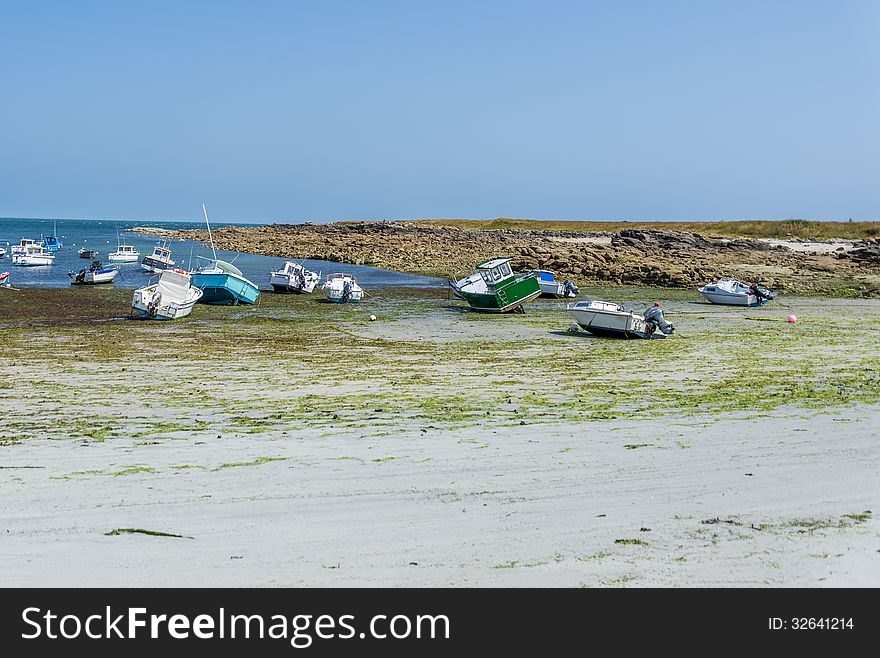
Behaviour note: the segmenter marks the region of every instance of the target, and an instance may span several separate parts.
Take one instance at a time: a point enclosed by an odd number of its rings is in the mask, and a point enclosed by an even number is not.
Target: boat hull
[[[12,265],[22,267],[30,267],[49,266],[54,264],[54,255],[35,256],[31,256],[19,254],[14,254],[12,261]]]
[[[256,302],[260,293],[256,286],[242,277],[238,277],[228,273],[200,273],[196,272],[191,275],[192,286],[199,288],[203,291],[203,296],[199,299],[199,303],[214,305],[227,305],[252,304]]]
[[[175,304],[157,310],[155,314],[151,314],[147,309],[137,305],[132,305],[132,311],[136,314],[140,316],[155,320],[171,320],[180,319],[189,316],[196,302],[195,300],[181,304]]]
[[[767,303],[769,299],[765,298],[759,301],[756,296],[752,295],[721,292],[701,292],[701,295],[712,304],[732,306],[754,307],[761,306]]]
[[[142,269],[148,272],[160,274],[162,271],[174,269],[175,265],[173,261],[170,262],[152,258],[148,256],[144,258],[141,264]]]
[[[273,272],[270,276],[270,283],[274,292],[286,294],[309,294],[313,292],[319,280],[317,277],[306,277],[304,281],[303,278]]]
[[[632,339],[645,339],[653,337],[647,330],[647,325],[644,319],[633,313],[622,311],[608,311],[585,308],[568,308],[567,312],[572,315],[579,326],[585,331],[591,334],[602,337]],[[656,337],[666,337],[657,331]]]
[[[363,295],[363,291],[353,291],[347,298],[343,298],[342,292],[338,293],[334,291],[328,291],[327,296],[327,301],[333,303],[357,303],[362,301]]]
[[[89,285],[108,284],[112,282],[118,274],[118,270],[113,269],[96,272],[86,272],[81,281],[74,276],[71,281],[71,285]]]
[[[108,261],[112,263],[136,263],[141,255],[138,254],[132,256],[124,255],[122,256],[114,254],[108,254]]]

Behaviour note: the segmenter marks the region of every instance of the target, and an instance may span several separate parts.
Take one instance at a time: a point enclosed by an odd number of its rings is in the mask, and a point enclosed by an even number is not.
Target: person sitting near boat
[[[661,310],[661,303],[658,301],[654,301],[653,305],[644,312],[643,318],[648,326],[649,333],[653,333],[658,327],[663,334],[669,335],[674,332],[674,326],[666,321]]]
[[[749,286],[749,294],[755,296],[757,304],[760,305],[763,301],[763,300],[767,299],[767,295],[763,293],[759,285],[754,283]]]

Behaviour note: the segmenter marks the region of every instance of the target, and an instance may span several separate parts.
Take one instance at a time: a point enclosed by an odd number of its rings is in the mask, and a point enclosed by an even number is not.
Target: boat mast
[[[202,205],[208,231],[215,262],[216,262],[217,258],[213,240],[210,226],[206,209],[204,202]]]

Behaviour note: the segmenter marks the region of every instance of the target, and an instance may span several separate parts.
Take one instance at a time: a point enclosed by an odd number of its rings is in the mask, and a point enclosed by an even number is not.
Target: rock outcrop
[[[538,231],[509,229],[497,230],[475,230],[407,222],[347,222],[328,224],[277,224],[255,227],[227,226],[214,231],[215,244],[222,249],[287,258],[304,258],[378,267],[411,273],[451,277],[470,273],[477,262],[496,256],[512,256],[516,269],[549,269],[582,285],[630,285],[691,288],[723,276],[755,281],[793,293],[856,296],[880,296],[880,243],[867,241],[850,250],[825,254],[797,251],[755,239],[717,237],[682,231],[628,229],[617,232]],[[207,231],[165,231],[157,229],[135,229],[145,233],[207,241]]]

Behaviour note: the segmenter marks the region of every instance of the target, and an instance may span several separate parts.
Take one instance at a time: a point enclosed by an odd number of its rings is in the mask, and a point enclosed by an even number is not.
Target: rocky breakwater
[[[784,246],[753,239],[713,237],[691,232],[659,230],[622,230],[618,232],[535,231],[511,229],[478,230],[414,222],[383,222],[342,222],[330,224],[276,224],[257,227],[224,227],[214,231],[214,240],[218,248],[285,258],[301,258],[373,266],[417,274],[453,277],[471,273],[476,263],[495,256],[511,256],[516,270],[547,269],[580,285],[627,285],[691,288],[721,277],[733,277],[761,283],[793,293],[880,296],[880,262],[874,256],[876,243],[841,254],[799,253]],[[165,231],[154,229],[135,229],[144,233],[206,241],[207,231]]]

